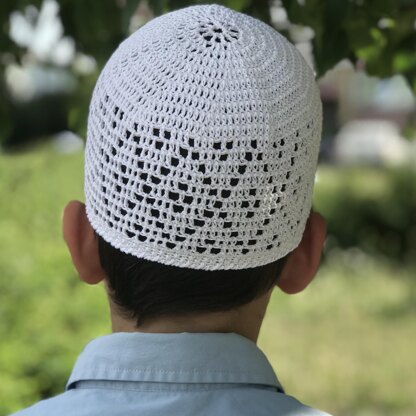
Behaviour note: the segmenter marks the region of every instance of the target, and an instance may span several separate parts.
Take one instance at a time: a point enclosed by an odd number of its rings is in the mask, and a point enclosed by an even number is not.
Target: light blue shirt
[[[303,405],[291,396],[286,395],[266,357],[253,341],[234,333],[133,333],[119,332],[97,338],[88,343],[77,360],[64,392],[57,396],[40,402],[15,414],[17,416],[174,416],[272,416],[323,416],[327,414]]]

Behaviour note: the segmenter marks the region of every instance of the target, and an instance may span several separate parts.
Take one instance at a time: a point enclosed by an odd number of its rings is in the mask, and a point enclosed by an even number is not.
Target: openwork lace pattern
[[[295,47],[271,27],[261,21],[218,5],[191,6],[155,18],[125,40],[112,55],[101,73],[94,90],[90,108],[85,159],[85,191],[88,218],[96,232],[115,247],[126,253],[165,264],[204,270],[251,268],[272,262],[292,251],[300,242],[310,210],[321,132],[322,116],[321,103],[313,72]]]

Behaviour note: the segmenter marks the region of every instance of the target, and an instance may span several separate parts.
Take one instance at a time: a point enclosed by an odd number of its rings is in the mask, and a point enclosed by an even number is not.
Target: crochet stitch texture
[[[87,216],[95,231],[114,247],[132,255],[165,264],[204,270],[252,268],[275,261],[294,249],[300,242],[310,210],[321,135],[322,113],[320,97],[313,72],[296,48],[273,28],[254,18],[219,5],[198,5],[165,14],[150,21],[120,44],[101,72],[91,99],[85,155],[85,187]]]

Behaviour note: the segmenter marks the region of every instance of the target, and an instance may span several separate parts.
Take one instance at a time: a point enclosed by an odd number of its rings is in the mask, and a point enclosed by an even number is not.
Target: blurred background
[[[290,298],[275,291],[258,343],[270,359],[288,393],[311,405],[337,415],[416,415],[416,166],[416,4],[414,0],[272,0],[225,0],[216,2],[257,17],[272,25],[298,47],[316,73],[324,105],[324,129],[313,205],[328,221],[328,233],[322,265],[314,283],[303,293]],[[0,5],[0,325],[0,416],[62,392],[76,358],[89,339],[111,332],[104,288],[82,285],[74,271],[61,234],[62,207],[71,199],[83,199],[83,153],[88,107],[92,89],[102,67],[120,41],[155,16],[193,4],[206,2],[178,0],[141,1],[137,0],[1,0]]]

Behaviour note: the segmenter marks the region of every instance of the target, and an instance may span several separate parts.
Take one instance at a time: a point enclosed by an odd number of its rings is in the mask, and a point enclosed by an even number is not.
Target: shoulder
[[[59,410],[60,414],[63,416],[66,414],[60,412],[61,408],[62,407],[58,396],[50,399],[40,401],[26,408],[20,410],[8,416],[48,416],[54,414]]]
[[[148,395],[135,391],[124,391],[121,398],[120,392],[109,390],[100,390],[76,389],[67,391],[53,398],[41,401],[10,416],[90,416],[95,415],[106,416],[142,414],[155,415],[163,413],[168,413],[173,416],[183,414],[183,409],[194,415],[200,414],[202,407],[204,410],[204,414],[208,416],[222,414],[230,416],[281,416],[330,416],[329,414],[305,405],[293,397],[285,394],[270,390],[255,388],[235,388],[231,389],[214,390],[180,393],[158,392]]]
[[[30,406],[8,416],[57,416],[55,415],[64,416],[81,416],[89,414],[90,409],[87,402],[83,409],[80,405],[79,400],[74,400],[72,390],[70,390],[51,398],[40,401]]]
[[[287,395],[283,395],[285,396],[282,402],[286,408],[282,415],[299,416],[333,416],[328,413],[318,409],[313,408],[302,403],[296,399]]]
[[[235,391],[231,405],[235,409],[235,413],[242,416],[255,414],[259,416],[331,416],[331,415],[321,410],[316,409],[306,405],[290,395],[275,392],[268,390],[252,389],[246,389],[245,393]]]

